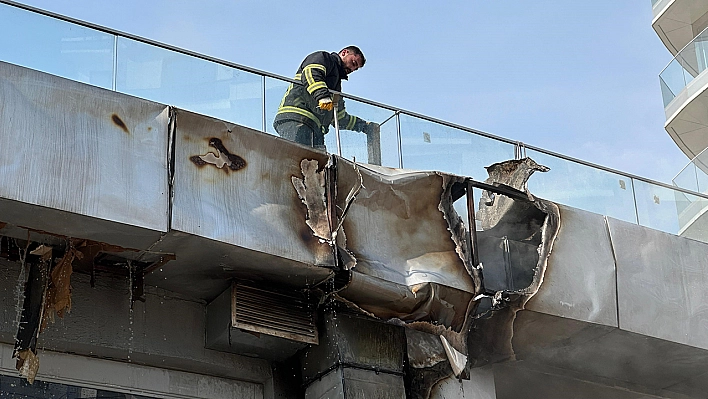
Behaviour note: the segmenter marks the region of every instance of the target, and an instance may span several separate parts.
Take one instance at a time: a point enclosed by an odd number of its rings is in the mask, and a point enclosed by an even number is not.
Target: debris
[[[19,371],[21,376],[27,379],[30,384],[33,384],[37,374],[39,366],[39,360],[35,353],[31,349],[27,349],[16,353],[17,361],[16,367]]]
[[[455,376],[459,377],[463,372],[468,360],[467,356],[459,351],[452,347],[444,336],[440,335],[440,339],[442,343]]]
[[[20,320],[16,337],[13,357],[17,358],[16,369],[22,371],[24,376],[31,382],[34,380],[34,376],[38,367],[38,361],[36,358],[36,350],[39,330],[45,298],[46,298],[48,261],[28,261],[29,271],[24,291],[24,299],[21,312]],[[46,255],[43,249],[38,252]]]
[[[73,270],[72,263],[74,259],[83,257],[83,255],[72,246],[51,271],[49,288],[47,293],[40,332],[45,329],[50,320],[53,324],[55,320],[55,314],[63,319],[64,313],[71,311],[71,287],[70,283]]]

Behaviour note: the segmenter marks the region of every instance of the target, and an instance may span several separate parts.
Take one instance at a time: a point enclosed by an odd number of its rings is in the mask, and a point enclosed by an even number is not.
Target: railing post
[[[370,132],[367,136],[367,141],[368,163],[381,166],[381,158],[380,135],[380,131],[376,132]]]
[[[402,144],[401,134],[400,121],[400,113],[396,113],[396,119],[397,137],[397,141],[399,160],[399,168],[403,168]]]
[[[262,130],[265,134],[267,132],[266,129],[266,79],[265,75],[262,75]]]
[[[479,264],[479,259],[477,238],[475,209],[474,190],[473,184],[471,179],[467,179],[466,193],[468,217],[468,221],[469,245],[470,255],[473,267],[477,267]]]
[[[638,207],[636,191],[634,180],[633,178],[630,178],[631,185],[632,187],[632,191],[634,203],[634,207],[637,225],[641,225],[639,217]]]
[[[338,104],[340,96],[337,92],[332,95],[333,106],[334,118],[334,122],[336,135],[337,149],[337,153],[340,157],[342,156],[340,136],[340,131],[338,119]]]
[[[114,34],[113,55],[113,60],[112,83],[112,89],[113,91],[117,91],[117,76],[118,54],[117,56],[118,50],[118,36]]]

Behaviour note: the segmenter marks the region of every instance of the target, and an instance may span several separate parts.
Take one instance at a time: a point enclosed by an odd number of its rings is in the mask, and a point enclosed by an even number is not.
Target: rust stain
[[[116,114],[114,112],[111,116],[111,118],[114,124],[123,130],[126,134],[130,134],[130,132],[128,128],[121,118]]]
[[[241,157],[228,151],[223,144],[222,140],[218,138],[213,137],[209,139],[209,146],[216,149],[216,153],[212,152],[208,152],[203,155],[195,155],[190,157],[189,160],[199,167],[202,167],[208,164],[211,164],[217,168],[224,170],[227,174],[231,171],[237,171],[243,169],[247,166],[247,162]]]
[[[152,127],[150,125],[147,129],[148,131],[152,131]]]

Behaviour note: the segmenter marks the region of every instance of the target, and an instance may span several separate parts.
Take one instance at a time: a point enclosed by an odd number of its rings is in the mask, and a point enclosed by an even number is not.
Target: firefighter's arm
[[[322,53],[315,53],[308,56],[303,62],[301,81],[307,91],[319,104],[320,108],[327,110],[331,110],[333,106],[327,85],[325,79],[327,72],[327,68],[332,67]]]
[[[343,99],[340,99],[338,103],[338,109],[337,116],[340,129],[361,132],[368,134],[375,130],[379,130],[379,125],[373,122],[367,122],[360,118],[347,113]]]

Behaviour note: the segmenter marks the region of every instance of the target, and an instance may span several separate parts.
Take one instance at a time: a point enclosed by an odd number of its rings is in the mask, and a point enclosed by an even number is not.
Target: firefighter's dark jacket
[[[306,124],[314,131],[326,134],[333,123],[333,111],[325,111],[318,107],[319,100],[330,96],[328,89],[341,92],[341,79],[347,79],[347,75],[343,67],[341,59],[337,53],[329,53],[322,51],[310,54],[306,57],[298,69],[295,79],[301,81],[302,85],[290,84],[281,102],[274,121],[274,125],[287,121],[294,121]],[[362,131],[366,124],[364,120],[348,114],[344,106],[344,101],[340,99],[338,103],[339,128],[345,130]]]

